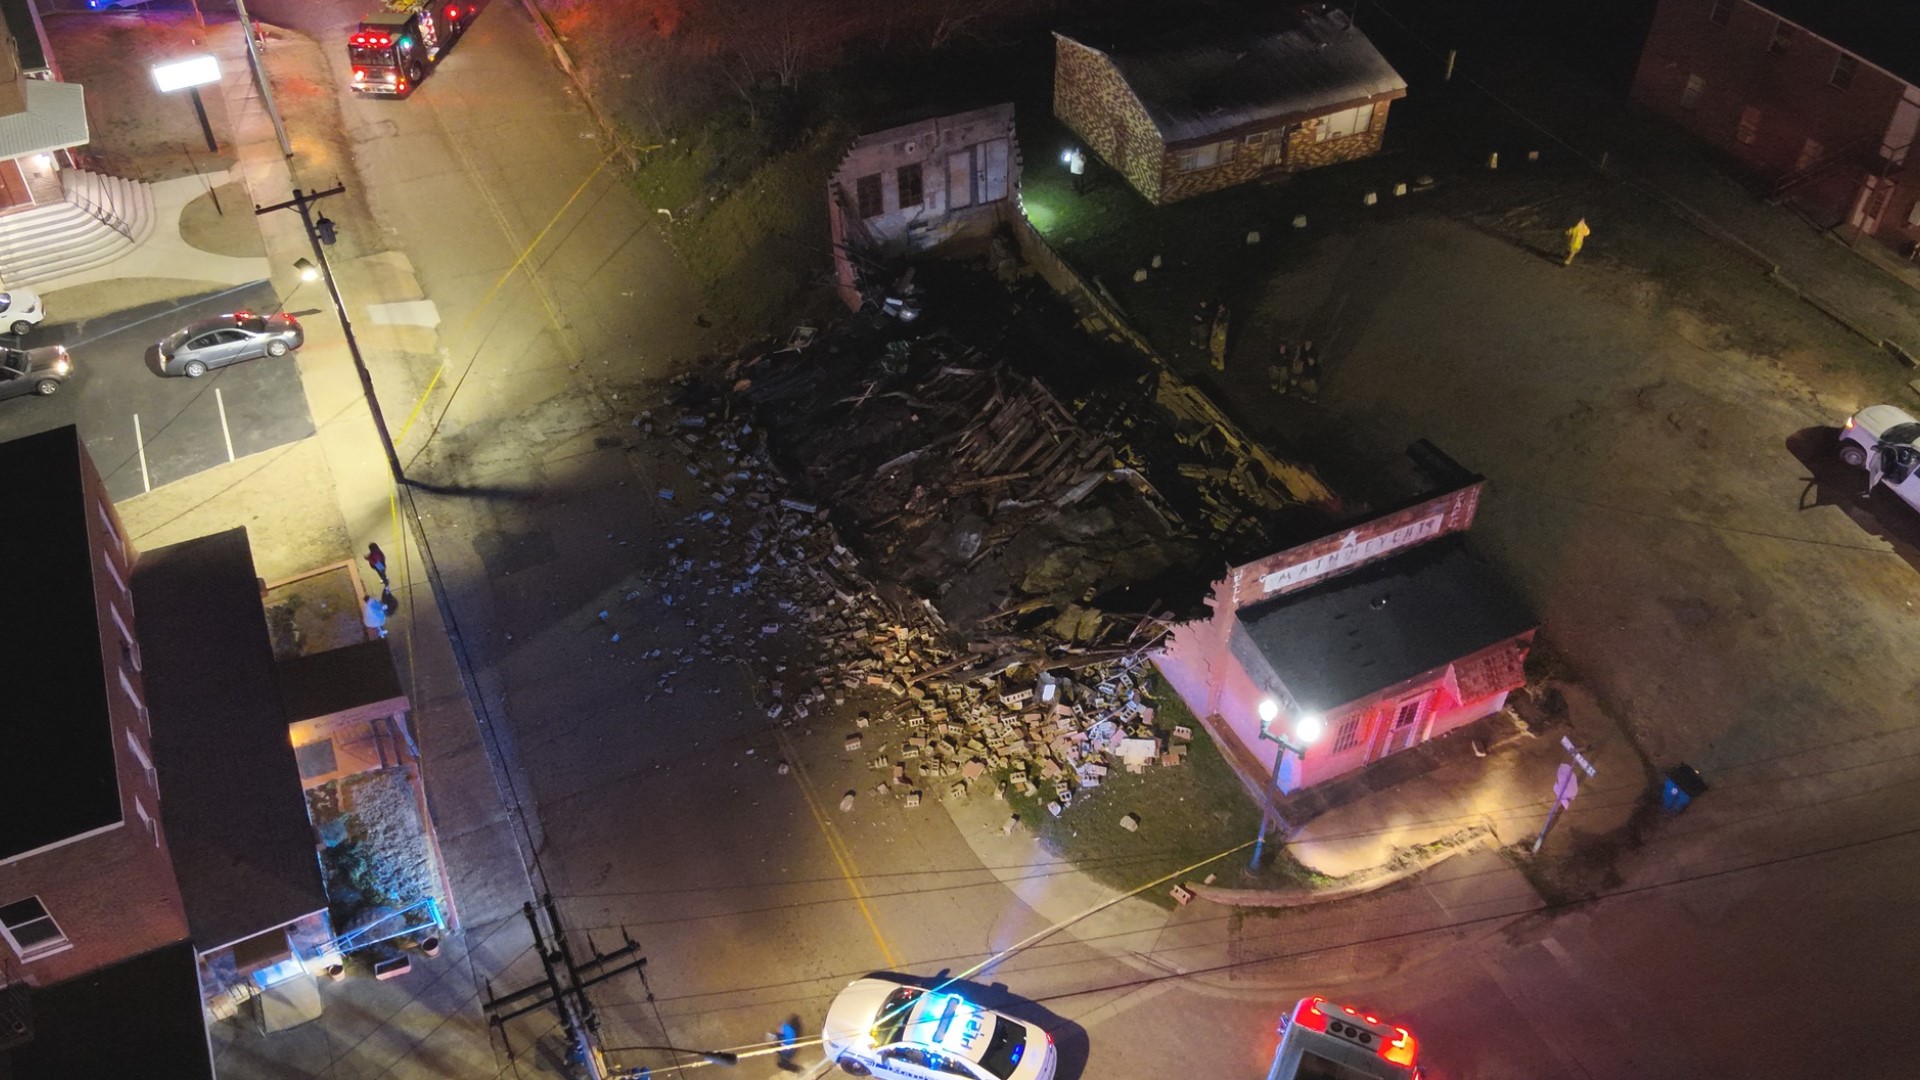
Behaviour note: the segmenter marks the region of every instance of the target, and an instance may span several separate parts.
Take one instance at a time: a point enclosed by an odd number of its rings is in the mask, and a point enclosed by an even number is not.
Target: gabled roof
[[[1307,118],[1369,100],[1403,95],[1408,85],[1357,27],[1341,11],[1312,9],[1288,13],[1277,20],[1247,25],[1205,25],[1171,32],[1059,32],[1059,36],[1106,54],[1130,87],[1169,146],[1264,122]]]
[[[11,159],[86,144],[90,137],[85,107],[83,87],[79,84],[27,78],[22,81],[26,107],[24,112],[0,117],[0,159]]]
[[[1231,645],[1238,659],[1251,670],[1269,667],[1303,708],[1320,712],[1337,708],[1474,654],[1534,628],[1538,621],[1501,574],[1470,552],[1461,534],[1452,534],[1307,589],[1240,610]]]
[[[1882,0],[1756,0],[1756,5],[1782,17],[1887,70],[1910,84],[1920,85],[1920,4]]]
[[[298,768],[281,699],[260,592],[244,527],[145,552],[132,582],[143,652],[163,817],[193,941],[205,953],[326,908],[327,902]]]
[[[203,1013],[196,955],[191,942],[182,941],[55,984],[30,990],[33,1041],[12,1051],[0,1051],[0,1075],[15,1080],[73,1080],[77,1078],[164,1076],[172,1080],[212,1080],[215,1076]]]
[[[0,624],[18,636],[14,652],[0,664],[6,701],[0,713],[0,744],[8,749],[0,765],[0,859],[7,859],[121,822],[122,806],[108,698],[109,689],[94,591],[97,564],[89,545],[88,516],[92,511],[83,486],[83,448],[75,428],[70,426],[0,444],[0,503],[10,520],[21,523],[27,572],[14,574],[0,594]]]

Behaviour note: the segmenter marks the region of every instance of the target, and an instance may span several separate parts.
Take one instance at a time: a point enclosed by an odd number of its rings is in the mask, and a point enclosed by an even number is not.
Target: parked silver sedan
[[[267,356],[279,357],[299,348],[304,340],[303,331],[294,317],[284,313],[262,316],[243,311],[198,320],[147,349],[146,364],[156,375],[198,377],[211,369]]]

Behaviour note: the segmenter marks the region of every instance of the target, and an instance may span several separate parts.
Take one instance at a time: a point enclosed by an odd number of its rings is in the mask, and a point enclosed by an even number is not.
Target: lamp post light
[[[1257,710],[1260,721],[1260,738],[1277,744],[1273,769],[1273,784],[1278,785],[1285,754],[1289,751],[1304,759],[1307,747],[1318,740],[1324,733],[1324,720],[1315,713],[1302,713],[1295,718],[1291,732],[1292,739],[1271,733],[1271,726],[1281,713],[1279,703],[1269,696],[1258,703]],[[1262,799],[1260,827],[1252,857],[1248,867],[1249,874],[1257,873],[1261,865],[1271,816],[1270,790]]]
[[[320,276],[320,272],[317,266],[310,260],[303,257],[295,261],[294,266],[302,282],[312,282],[318,280]]]

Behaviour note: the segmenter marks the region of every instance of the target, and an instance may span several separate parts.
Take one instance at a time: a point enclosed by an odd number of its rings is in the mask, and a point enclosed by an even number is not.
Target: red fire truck
[[[1405,1027],[1356,1007],[1333,1004],[1319,995],[1300,1000],[1291,1013],[1281,1019],[1281,1038],[1267,1080],[1421,1080],[1423,1073],[1417,1063],[1418,1041]]]
[[[349,39],[353,91],[367,95],[404,96],[418,85],[431,65],[436,63],[477,14],[477,5],[459,0],[419,0],[404,7],[366,15]]]

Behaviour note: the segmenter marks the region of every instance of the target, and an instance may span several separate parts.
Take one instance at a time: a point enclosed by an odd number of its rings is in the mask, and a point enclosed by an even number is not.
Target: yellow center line
[[[775,737],[786,760],[794,771],[798,787],[840,871],[890,970],[900,970],[899,961],[881,929],[859,881],[860,875],[850,852],[813,793],[811,781],[791,741],[783,730],[774,728]]]

